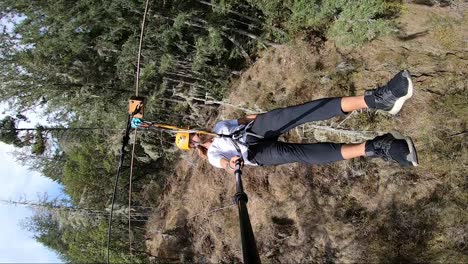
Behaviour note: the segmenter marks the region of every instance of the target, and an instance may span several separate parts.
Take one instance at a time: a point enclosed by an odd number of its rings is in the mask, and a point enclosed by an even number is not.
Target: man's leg
[[[366,155],[365,148],[366,143],[356,144],[317,143],[311,144],[298,144],[274,141],[270,142],[263,142],[249,147],[249,159],[266,166],[284,164],[298,162],[311,165],[314,164],[322,164],[364,156]]]
[[[364,156],[366,155],[365,148],[365,144],[367,143],[362,143],[360,144],[346,144],[342,145],[341,150],[341,154],[342,156],[345,160],[362,156]]]
[[[343,160],[341,153],[342,144],[328,143],[300,144],[275,141],[269,141],[265,142],[261,142],[257,144],[249,146],[249,154],[248,159],[251,161],[263,166],[269,166],[285,164],[297,162],[310,165],[315,164],[323,164]]]
[[[386,85],[366,92],[363,96],[346,97],[338,98],[326,98],[313,101],[300,105],[273,110],[264,114],[258,115],[250,131],[266,138],[276,138],[280,135],[299,125],[312,121],[325,120],[335,116],[341,116],[354,110],[369,108],[386,111],[392,114],[398,113],[405,101],[413,96],[413,86],[410,74],[406,69],[395,75]]]
[[[309,122],[328,119],[337,116],[342,116],[351,111],[368,107],[364,99],[364,96],[356,96],[354,97],[324,98],[316,100],[299,105],[277,109],[258,115],[251,128],[250,131],[266,138],[275,138],[295,127],[303,124]]]
[[[364,109],[368,108],[367,102],[366,104],[363,94],[362,96],[342,97],[341,104],[340,104],[342,111],[346,113],[351,112],[355,110]]]
[[[404,136],[397,132],[392,132],[360,144],[342,144],[328,143],[300,144],[288,143],[275,141],[261,142],[257,144],[249,146],[249,155],[248,159],[261,165],[267,166],[284,164],[297,162],[311,165],[329,163],[342,160],[365,156],[372,158],[377,157],[387,160],[393,160],[403,166],[418,166],[418,160],[417,153],[411,138]]]

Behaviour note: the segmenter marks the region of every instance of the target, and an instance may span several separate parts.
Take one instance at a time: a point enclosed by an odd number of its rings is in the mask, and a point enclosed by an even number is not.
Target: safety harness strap
[[[257,144],[255,143],[249,142],[248,144],[247,140],[247,136],[250,136],[255,137],[259,139],[263,139],[264,137],[262,136],[249,131],[249,129],[253,126],[254,120],[253,120],[244,126],[241,126],[236,130],[230,134],[226,136],[235,140],[245,145],[250,144]]]
[[[245,126],[242,126],[232,133],[228,135],[224,135],[222,134],[219,136],[229,138],[236,149],[238,153],[240,158],[243,159],[242,153],[239,144],[243,144],[243,145],[247,146],[250,144],[258,144],[256,143],[247,143],[247,136],[252,136],[261,139],[265,138],[262,136],[249,131],[249,130],[253,125],[254,120],[253,120]]]

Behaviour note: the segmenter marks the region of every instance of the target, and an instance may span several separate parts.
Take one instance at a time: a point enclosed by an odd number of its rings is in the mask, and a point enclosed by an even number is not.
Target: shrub
[[[313,31],[325,34],[336,41],[338,45],[345,46],[356,46],[379,36],[388,34],[393,30],[394,26],[389,18],[398,13],[400,9],[400,5],[388,2],[384,0],[368,0],[350,1],[338,0],[324,1],[296,0],[284,1],[276,0],[272,1],[258,0],[249,0],[250,3],[261,10],[265,16],[266,24],[270,26],[282,27],[288,32],[290,36],[303,31]]]

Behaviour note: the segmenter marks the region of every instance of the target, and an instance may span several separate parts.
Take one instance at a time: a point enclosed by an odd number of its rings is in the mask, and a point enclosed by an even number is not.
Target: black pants
[[[297,126],[308,122],[328,119],[332,117],[345,115],[341,108],[341,98],[326,98],[309,102],[299,105],[277,109],[258,115],[249,131],[265,138],[261,139],[251,136],[247,136],[247,142],[249,146],[249,160],[263,166],[276,165],[297,162],[308,164],[320,164],[343,160],[341,153],[341,148],[342,144],[328,143],[302,144],[281,142],[277,140],[279,136]]]

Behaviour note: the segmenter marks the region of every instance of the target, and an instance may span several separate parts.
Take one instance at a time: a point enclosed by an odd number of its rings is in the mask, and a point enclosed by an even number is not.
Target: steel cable
[[[131,118],[133,118],[133,114],[129,114],[128,116],[125,135],[124,136],[122,142],[121,154],[118,167],[117,174],[115,179],[111,202],[111,207],[108,224],[107,246],[106,263],[109,264],[110,262],[110,241],[112,229],[112,223],[113,211],[118,182],[121,172],[123,164],[125,153],[126,153],[125,148],[128,144],[129,139],[129,135],[131,127]],[[139,94],[139,89],[140,67],[141,51],[142,47],[145,24],[147,12],[148,12],[149,0],[146,0],[145,8],[143,18],[141,29],[139,47],[137,58],[137,68],[135,86],[136,92],[136,96],[140,95]],[[132,178],[133,170],[133,161],[135,146],[135,141],[134,139],[132,151],[131,169],[131,173],[130,178]],[[130,218],[129,221],[129,233],[131,228],[130,223]],[[129,195],[129,201],[131,201],[131,195]],[[130,191],[131,189],[131,179],[130,182]],[[130,252],[131,250],[131,243],[130,245]],[[135,131],[135,137],[136,135],[136,129]],[[129,208],[129,212],[132,210]]]

